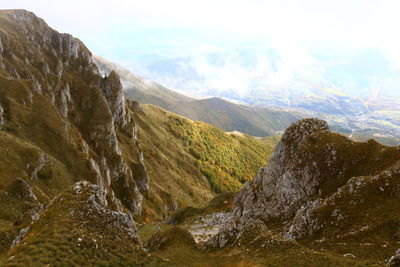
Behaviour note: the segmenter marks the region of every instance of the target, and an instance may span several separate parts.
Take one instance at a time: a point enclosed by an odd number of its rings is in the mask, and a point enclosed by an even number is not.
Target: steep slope
[[[57,206],[59,210],[65,207],[54,205],[54,198],[80,180],[88,180],[95,187],[95,206],[99,203],[110,214],[118,213],[120,218],[131,231],[136,231],[134,217],[142,213],[142,195],[148,192],[148,177],[143,164],[143,158],[135,134],[135,125],[127,109],[127,105],[118,76],[113,72],[103,79],[93,61],[91,53],[80,41],[67,34],[61,34],[50,28],[43,20],[24,10],[2,10],[0,14],[0,148],[0,197],[2,204],[0,215],[0,252],[4,252],[12,246],[18,248],[20,242],[30,242],[28,238],[35,236],[35,221],[49,231],[43,224],[48,225],[59,224],[54,216],[45,217]],[[145,254],[137,236],[131,236],[131,240],[135,245],[136,255]],[[70,218],[71,225],[80,225],[84,220]],[[96,219],[88,216],[88,224],[96,224]],[[67,249],[65,259],[74,253]],[[64,229],[68,230],[72,226],[65,222]],[[63,210],[56,216],[64,216]],[[31,242],[40,242],[41,239],[35,239]]]
[[[161,262],[147,254],[136,231],[136,221],[161,220],[180,207],[190,205],[198,208],[204,205],[218,192],[239,190],[243,182],[251,178],[270,155],[272,145],[266,145],[251,136],[230,134],[205,123],[192,121],[153,106],[140,106],[137,102],[125,99],[117,72],[112,71],[103,77],[97,67],[92,61],[92,55],[82,42],[67,34],[61,34],[50,28],[43,20],[24,10],[0,10],[0,200],[2,204],[0,211],[0,265],[18,266],[55,264],[66,265],[130,265],[153,264],[158,267]]]
[[[21,10],[1,12],[1,41],[2,45],[1,72],[1,104],[3,112],[3,134],[16,143],[28,142],[34,151],[38,149],[36,162],[31,162],[23,154],[20,171],[26,173],[13,173],[38,184],[37,173],[46,166],[51,169],[52,161],[59,162],[70,172],[69,176],[75,179],[90,178],[96,183],[104,185],[104,196],[113,199],[114,192],[127,208],[135,213],[140,211],[140,194],[132,173],[121,156],[121,145],[135,145],[135,139],[130,140],[130,144],[123,144],[118,141],[117,135],[125,135],[133,137],[134,125],[125,108],[125,101],[121,85],[116,74],[112,73],[104,79],[100,76],[96,67],[91,60],[91,54],[80,41],[67,34],[60,34],[48,27],[46,23],[31,13]],[[58,173],[49,171],[48,184],[53,181]],[[137,180],[141,187],[145,192],[147,182]],[[14,178],[8,175],[8,179],[2,180],[3,186]],[[140,156],[136,155],[136,160],[140,163]],[[132,154],[140,154],[133,149]],[[117,188],[124,183],[126,187]]]
[[[333,254],[347,254],[361,262],[365,261],[375,264],[382,264],[398,249],[400,220],[399,212],[400,206],[400,147],[389,147],[381,145],[373,140],[362,143],[352,141],[336,133],[330,132],[326,122],[315,119],[306,119],[293,124],[287,129],[276,147],[267,167],[261,168],[257,176],[241,190],[235,200],[231,217],[226,223],[220,233],[209,241],[208,246],[216,247],[234,246],[241,243],[251,247],[253,238],[263,234],[263,242],[275,242],[280,238],[285,243],[295,240],[310,249],[329,251]]]
[[[146,79],[135,74],[124,68],[101,57],[94,55],[93,58],[94,63],[98,66],[101,72],[105,75],[109,73],[113,70],[117,72],[121,79],[122,84],[125,90],[127,97],[134,99],[142,103],[149,104],[153,104],[171,111],[177,105],[182,102],[186,102],[193,101],[194,99],[183,95],[168,89],[152,81]]]
[[[184,116],[193,120],[197,120],[212,124],[227,131],[238,131],[255,136],[262,136],[273,135],[278,131],[282,131],[292,122],[299,118],[306,117],[308,113],[302,113],[301,111],[291,112],[280,109],[266,108],[256,108],[237,104],[218,98],[213,98],[198,100],[181,95],[158,84],[140,77],[117,65],[95,55],[94,61],[99,67],[103,73],[109,73],[113,70],[117,72],[121,77],[124,87],[126,96],[145,104],[153,104],[159,106],[177,114]]]
[[[193,121],[174,114],[152,105],[135,106],[142,111],[131,112],[137,127],[137,137],[141,145],[150,179],[150,188],[148,196],[145,200],[145,216],[156,217],[166,216],[177,208],[187,206],[200,207],[206,204],[216,192],[238,191],[244,182],[250,180],[257,171],[259,167],[266,163],[266,159],[271,155],[275,141],[265,142],[246,135],[239,135],[232,133],[227,133],[206,123]],[[129,110],[134,110],[133,106],[129,106]]]

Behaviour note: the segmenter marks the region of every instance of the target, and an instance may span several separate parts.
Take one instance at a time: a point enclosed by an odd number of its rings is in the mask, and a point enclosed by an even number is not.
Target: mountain
[[[275,143],[274,139],[259,139],[239,133],[229,133],[208,124],[190,120],[152,105],[142,105],[125,97],[119,77],[113,70],[104,76],[93,61],[91,53],[81,41],[68,34],[61,34],[51,28],[41,19],[26,10],[0,10],[0,198],[2,205],[0,212],[0,266],[53,265],[149,265],[158,266],[166,263],[162,260],[151,256],[145,250],[137,225],[164,220],[177,209],[189,205],[198,208],[204,206],[218,193],[232,194],[255,175],[260,166],[265,165]]]
[[[292,124],[285,132],[277,145],[267,166],[261,168],[253,180],[249,182],[236,194],[221,194],[203,208],[185,207],[177,211],[169,220],[169,224],[140,226],[138,230],[145,242],[145,246],[153,255],[168,258],[171,265],[185,264],[189,266],[200,266],[206,260],[216,266],[239,265],[252,266],[399,266],[400,218],[398,214],[400,190],[400,147],[391,147],[382,145],[371,139],[366,142],[355,142],[340,134],[330,131],[327,122],[317,119],[304,119]],[[202,249],[196,249],[195,243]]]
[[[144,217],[149,220],[164,219],[178,208],[189,206],[200,207],[205,205],[216,193],[238,191],[246,181],[250,180],[256,173],[259,167],[266,164],[266,159],[270,157],[276,141],[272,138],[261,140],[243,134],[227,133],[220,129],[205,123],[190,120],[152,105],[140,104],[139,110],[131,113],[137,128],[137,137],[144,155],[144,160],[149,178],[149,192],[144,201]]]
[[[293,111],[275,108],[253,107],[233,103],[216,97],[199,100],[182,95],[153,82],[140,77],[119,66],[100,57],[94,57],[94,61],[103,73],[108,73],[114,70],[120,75],[126,96],[146,104],[153,104],[164,108],[175,113],[191,119],[206,122],[223,129],[227,131],[238,131],[255,136],[266,136],[273,135],[278,131],[282,131],[292,122],[302,117],[306,117],[309,114],[299,110]]]
[[[261,255],[272,245],[280,247],[290,247],[289,251],[299,246],[316,251],[321,257],[320,262],[326,253],[341,255],[354,259],[354,265],[382,265],[398,247],[400,219],[398,212],[400,187],[400,147],[389,147],[381,145],[373,140],[361,143],[354,142],[339,134],[330,132],[326,122],[316,119],[305,119],[293,124],[287,129],[276,147],[267,167],[261,168],[257,176],[240,191],[235,199],[232,211],[219,233],[208,241],[207,246],[214,247],[236,246],[241,244],[255,251],[268,262],[267,255]],[[297,256],[288,253],[286,257],[287,262],[297,261]]]
[[[202,209],[187,207],[178,210],[169,221],[170,225],[166,224],[157,230],[156,226],[148,225],[139,228],[139,232],[152,255],[163,256],[168,255],[171,265],[178,265],[183,262],[190,266],[197,266],[206,259],[218,266],[238,264],[246,266],[399,266],[400,220],[399,214],[400,178],[400,147],[391,147],[382,145],[371,139],[366,142],[355,142],[340,134],[330,131],[326,122],[318,119],[304,119],[292,124],[284,133],[266,167],[262,167],[253,180],[248,183],[235,195],[220,195]],[[195,242],[201,247],[200,251],[193,248]]]
[[[92,231],[93,237],[102,244],[101,236],[111,236],[112,228],[122,225],[118,235],[125,237],[121,242],[130,242],[130,250],[139,262],[148,258],[142,248],[133,217],[141,215],[143,195],[147,194],[149,187],[147,174],[144,170],[143,159],[136,136],[136,127],[127,109],[127,101],[122,92],[122,86],[114,71],[106,77],[101,76],[96,65],[92,61],[92,55],[82,42],[68,34],[60,34],[32,13],[24,10],[2,10],[0,14],[0,116],[1,125],[0,168],[1,224],[1,254],[13,248],[11,253],[23,253],[7,264],[38,261],[39,265],[49,259],[41,253],[45,246],[53,247],[61,240],[59,235],[72,228],[75,232],[67,232],[64,239],[72,242],[71,238],[87,238],[86,232]],[[64,247],[55,247],[56,251],[63,250],[59,256],[61,260],[65,258],[62,253],[73,253],[77,245],[74,239],[73,243],[66,242]],[[100,250],[101,258],[105,259],[105,255],[117,255],[117,251]],[[37,248],[26,253],[21,241],[29,247],[32,241]],[[95,228],[89,224],[96,221],[100,224]],[[102,230],[100,225],[107,225],[114,222],[114,226],[105,226]],[[44,244],[37,247],[36,242]]]
[[[175,53],[156,53],[149,51],[143,56],[137,55],[133,57],[140,59],[140,64],[129,64],[130,68],[137,73],[182,93],[199,97],[218,97],[248,105],[264,107],[271,106],[286,108],[305,109],[321,119],[327,120],[330,124],[340,124],[347,132],[356,131],[363,135],[379,134],[399,138],[400,134],[398,110],[400,106],[399,100],[399,69],[393,59],[380,50],[375,48],[347,51],[339,47],[327,47],[322,51],[320,47],[311,51],[277,49],[269,44],[243,44],[233,42],[228,46],[217,46],[204,51],[193,52],[182,56]],[[164,46],[158,46],[162,50]]]
[[[111,62],[101,57],[94,55],[93,60],[99,68],[103,75],[110,73],[113,69],[119,75],[124,89],[127,96],[137,100],[145,104],[153,104],[172,111],[173,107],[177,106],[180,102],[189,102],[195,100],[195,99],[188,97],[168,89],[152,81],[139,76],[133,73],[117,64]]]
[[[319,119],[301,119],[291,124],[281,136],[257,138],[238,132],[227,132],[206,123],[191,120],[150,104],[141,104],[125,97],[122,83],[116,71],[102,73],[94,62],[91,53],[82,42],[70,35],[58,33],[32,13],[24,10],[1,10],[0,15],[0,200],[0,266],[56,266],[203,266],[207,264],[214,266],[368,266],[399,266],[400,220],[400,148],[382,145],[371,139],[364,142],[356,142],[330,129],[327,122]],[[234,104],[213,98],[206,101],[208,109],[235,110]],[[169,103],[179,97],[161,88]]]
[[[399,70],[393,59],[378,48],[366,48],[354,50],[338,46],[333,46],[315,49],[300,49],[290,46],[280,50],[269,43],[243,43],[232,41],[229,45],[219,44],[202,51],[195,50],[191,53],[173,53],[167,50],[163,53],[157,53],[155,48],[144,50],[146,54],[133,53],[132,58],[139,59],[141,64],[131,64],[131,68],[137,73],[171,88],[179,89],[180,91],[196,95],[225,97],[240,100],[248,104],[255,104],[297,107],[307,104],[304,97],[317,101],[325,100],[335,106],[330,113],[358,113],[366,110],[370,101],[397,103],[395,99],[400,96],[397,89],[399,85],[397,79]],[[318,112],[326,112],[327,106],[310,105],[311,110]],[[152,39],[153,47],[162,41]],[[157,49],[163,51],[164,47],[160,44]]]
[[[300,118],[317,117],[327,121],[331,127],[336,131],[357,136],[363,139],[375,138],[381,142],[392,145],[400,144],[400,126],[398,113],[399,105],[395,100],[364,100],[358,97],[352,97],[340,91],[319,85],[303,83],[300,89],[296,86],[292,87],[264,90],[252,89],[246,89],[247,95],[238,95],[236,90],[223,91],[219,93],[209,91],[204,95],[217,95],[225,98],[213,97],[198,99],[190,98],[134,74],[120,66],[95,55],[94,60],[104,74],[115,70],[121,77],[127,97],[135,99],[142,103],[155,104],[173,112],[192,119],[206,122],[228,131],[240,131],[255,136],[268,136],[283,131],[290,123]],[[248,105],[238,104],[225,100],[230,99]],[[186,75],[183,69],[181,75]]]

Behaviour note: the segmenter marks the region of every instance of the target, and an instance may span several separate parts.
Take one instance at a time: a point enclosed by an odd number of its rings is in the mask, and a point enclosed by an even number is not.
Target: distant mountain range
[[[379,100],[392,100],[400,95],[398,89],[400,85],[398,78],[400,71],[394,60],[378,49],[363,49],[355,51],[344,51],[347,49],[335,48],[315,49],[311,52],[299,50],[294,51],[288,49],[284,50],[268,47],[268,45],[233,44],[229,47],[220,46],[208,51],[191,53],[179,56],[167,53],[162,54],[149,51],[146,55],[139,58],[139,63],[130,68],[137,73],[171,88],[175,88],[181,91],[195,94],[237,97],[241,99],[252,99],[259,103],[261,95],[270,95],[268,102],[276,104],[296,105],[298,96],[304,96],[319,90],[323,95],[326,87],[348,97],[359,98],[364,101]],[[276,90],[280,90],[280,95],[275,95]],[[256,96],[254,92],[261,94]]]
[[[400,148],[382,145],[373,140],[355,142],[332,130],[325,121],[315,118],[301,119],[291,124],[282,135],[263,138],[255,138],[239,132],[227,132],[209,124],[188,119],[159,107],[127,99],[126,94],[143,102],[154,102],[191,117],[198,116],[222,127],[262,134],[268,134],[284,127],[290,120],[305,115],[331,118],[337,130],[346,131],[358,127],[359,132],[391,129],[389,121],[364,119],[362,115],[342,116],[308,111],[304,109],[268,108],[240,105],[215,97],[200,100],[186,97],[133,74],[115,65],[95,58],[82,42],[70,35],[55,31],[33,13],[23,10],[0,10],[0,266],[8,267],[43,266],[324,266],[400,266]],[[381,105],[379,110],[388,110],[390,106]],[[353,130],[349,135],[359,138]]]
[[[104,75],[114,70],[120,75],[126,96],[135,99],[142,103],[157,105],[175,113],[194,120],[204,121],[228,131],[238,131],[255,136],[264,136],[271,135],[281,132],[292,122],[300,118],[311,117],[318,117],[327,121],[334,130],[354,136],[358,136],[357,140],[373,137],[384,143],[392,145],[400,143],[400,106],[396,105],[396,100],[384,102],[373,101],[367,102],[359,98],[346,95],[332,89],[320,87],[308,90],[306,95],[300,96],[299,92],[293,89],[280,90],[263,94],[255,90],[250,92],[248,97],[235,97],[235,92],[231,90],[231,94],[223,93],[223,98],[213,97],[198,99],[186,96],[147,79],[143,78],[116,64],[94,55],[94,60]],[[297,99],[296,102],[283,100],[292,93],[291,99]],[[236,102],[243,102],[251,104],[240,104]]]
[[[191,119],[206,122],[228,131],[238,131],[255,136],[263,137],[264,136],[273,135],[277,132],[282,131],[291,123],[302,117],[309,115],[305,112],[295,111],[290,112],[284,109],[261,107],[255,107],[232,103],[221,98],[214,97],[203,99],[197,99],[185,96],[162,86],[156,83],[143,78],[136,75],[123,68],[100,57],[95,56],[94,61],[99,67],[103,74],[107,74],[114,70],[119,74],[127,96],[140,102],[146,104],[153,104],[159,106],[175,113]]]

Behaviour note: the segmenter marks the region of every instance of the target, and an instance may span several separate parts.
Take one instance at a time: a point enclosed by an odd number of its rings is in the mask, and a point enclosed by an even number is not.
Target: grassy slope
[[[189,118],[206,122],[219,127],[227,131],[238,131],[255,136],[262,136],[273,135],[277,131],[282,131],[292,122],[297,120],[300,116],[282,111],[277,111],[267,108],[263,108],[251,107],[234,103],[218,98],[208,98],[210,99],[195,100],[194,101],[176,104],[171,111]]]
[[[271,221],[264,227],[257,224],[247,226],[234,245],[221,250],[203,251],[193,249],[189,242],[183,242],[183,237],[178,236],[171,238],[171,225],[161,225],[161,233],[149,224],[138,229],[144,240],[165,236],[165,240],[176,240],[152,252],[152,255],[169,258],[171,266],[184,263],[190,266],[253,266],[383,266],[398,248],[400,242],[399,197],[400,182],[399,169],[400,147],[390,147],[381,145],[372,140],[361,143],[354,142],[336,133],[322,132],[313,134],[298,153],[303,154],[304,159],[314,161],[318,164],[323,160],[327,147],[335,148],[339,166],[345,166],[345,176],[354,178],[342,180],[321,171],[321,176],[324,180],[321,185],[322,194],[316,197],[327,199],[325,203],[317,208],[308,222],[312,225],[316,222],[321,228],[312,235],[297,241],[284,239],[280,234],[289,222],[281,221]],[[202,209],[184,208],[175,213],[173,221],[185,229],[194,217],[222,210],[225,202],[220,203],[219,210],[214,201]],[[175,231],[176,235],[183,235],[182,231]],[[157,233],[151,238],[153,232]],[[341,214],[341,217],[334,214]]]
[[[181,101],[176,97],[176,93],[164,88],[157,87],[157,90],[162,90],[162,94],[155,92],[153,88],[149,87],[147,91],[134,89],[130,89],[126,90],[126,95],[130,98],[134,99],[142,103],[149,104],[154,104],[173,112],[191,119],[206,122],[225,130],[226,131],[238,131],[255,136],[262,136],[273,135],[277,131],[282,131],[292,122],[296,121],[301,115],[283,111],[276,111],[271,109],[251,107],[233,103],[219,98],[213,98],[198,100],[192,99],[189,101]],[[164,97],[165,93],[169,96]]]
[[[166,215],[178,207],[186,206],[201,207],[217,192],[236,191],[241,188],[243,182],[250,180],[256,173],[259,167],[265,165],[273,150],[274,142],[264,143],[262,141],[246,135],[242,136],[227,133],[215,127],[205,123],[192,121],[174,114],[152,105],[142,105],[144,113],[138,112],[132,113],[138,128],[138,139],[141,144],[150,179],[150,193],[145,203],[150,217],[162,214]],[[160,203],[167,203],[171,210],[161,210]]]
[[[41,215],[39,219],[29,226],[29,231],[19,244],[0,257],[1,266],[95,266],[132,266],[156,264],[157,260],[151,259],[142,249],[136,238],[128,232],[121,219],[120,214],[99,206],[92,191],[85,187],[78,195],[75,189],[67,190],[52,201]]]

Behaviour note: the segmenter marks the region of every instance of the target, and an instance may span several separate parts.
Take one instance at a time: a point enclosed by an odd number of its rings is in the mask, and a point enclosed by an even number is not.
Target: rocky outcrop
[[[318,191],[318,186],[320,182],[320,174],[316,161],[306,162],[307,158],[302,155],[302,145],[308,141],[307,138],[315,133],[329,130],[327,123],[321,120],[315,119],[305,119],[291,125],[286,131],[278,145],[276,147],[267,167],[261,168],[258,174],[252,183],[247,184],[240,193],[235,201],[236,205],[234,211],[236,215],[244,217],[248,215],[253,216],[255,215],[267,220],[270,217],[278,217],[289,218],[307,200]]]
[[[400,266],[400,249],[396,251],[395,255],[390,258],[388,262],[387,266],[393,267],[397,267]]]
[[[4,113],[4,109],[1,105],[0,103],[0,130],[5,123]]]
[[[127,123],[127,116],[125,108],[125,97],[122,89],[122,85],[118,76],[113,70],[109,75],[104,77],[102,81],[100,86],[108,102],[114,121],[119,124],[124,128]]]
[[[313,216],[316,209],[322,204],[323,200],[317,199],[319,200],[312,201],[306,204],[299,209],[296,213],[291,224],[288,228],[288,230],[284,233],[284,237],[291,239],[299,239],[306,236],[311,236],[317,231],[323,227],[323,222],[319,221],[318,218]]]
[[[70,207],[71,212],[70,213],[75,220],[80,221],[90,220],[93,222],[100,222],[105,226],[111,228],[115,228],[115,232],[124,232],[125,237],[134,240],[136,244],[141,244],[140,240],[133,217],[128,213],[121,212],[108,209],[105,201],[102,195],[102,188],[98,185],[92,184],[86,181],[82,181],[75,184],[71,190],[73,199],[82,205],[82,209],[76,209],[76,207]],[[57,202],[58,198],[54,201]],[[113,230],[109,232],[114,232]]]
[[[399,195],[400,189],[399,180],[400,148],[383,146],[371,140],[364,143],[356,143],[336,133],[330,132],[326,122],[316,119],[303,119],[293,124],[285,131],[270,160],[268,166],[261,168],[254,180],[246,184],[235,199],[232,218],[215,237],[208,241],[208,246],[221,247],[231,244],[248,229],[250,220],[261,228],[279,220],[282,226],[278,230],[286,239],[299,239],[326,235],[331,237],[340,238],[344,236],[359,234],[378,226],[365,226],[353,229],[349,234],[349,223],[368,215],[362,214],[362,210],[376,205],[376,198],[380,198],[380,203],[394,201],[393,197]],[[382,220],[381,225],[389,222]],[[378,206],[375,212],[380,212]]]
[[[82,42],[68,34],[62,34],[52,29],[41,19],[30,12],[23,10],[2,11],[0,33],[2,56],[0,67],[0,77],[5,85],[0,91],[0,101],[6,105],[0,105],[0,128],[4,123],[4,107],[10,112],[12,129],[17,136],[25,139],[43,149],[49,157],[53,157],[65,164],[76,176],[90,180],[100,186],[104,202],[114,205],[119,212],[126,208],[134,215],[141,213],[142,194],[148,191],[148,177],[135,132],[135,124],[126,110],[127,105],[119,78],[114,72],[103,78],[97,67],[92,61],[92,55]],[[28,176],[37,181],[38,172],[45,167],[48,157],[44,154],[45,158],[39,159],[39,163],[33,162],[27,166]],[[27,116],[22,109],[30,110]],[[38,126],[33,128],[29,124]],[[23,109],[18,104],[24,105]]]
[[[14,240],[12,252],[2,266],[25,265],[34,262],[41,266],[52,264],[57,259],[58,264],[65,266],[85,265],[90,266],[106,265],[111,266],[117,265],[136,266],[160,266],[159,260],[151,257],[143,247],[137,232],[135,222],[130,213],[126,212],[115,211],[110,203],[105,203],[101,186],[85,181],[80,181],[64,192],[53,199],[41,214],[39,218],[27,227],[22,229]],[[37,251],[44,251],[38,255]]]

